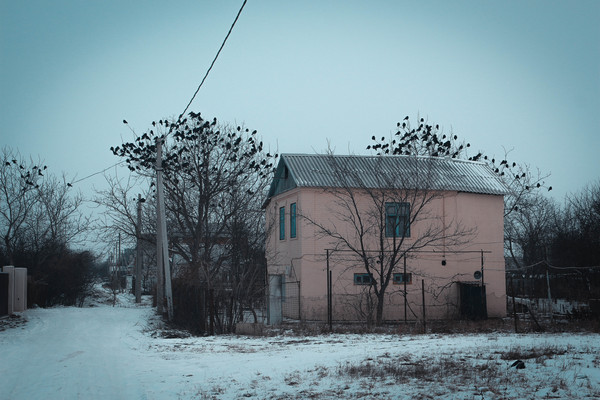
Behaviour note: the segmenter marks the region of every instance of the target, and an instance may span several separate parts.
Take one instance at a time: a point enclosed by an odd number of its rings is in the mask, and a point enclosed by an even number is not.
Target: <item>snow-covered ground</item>
[[[250,337],[230,336],[166,339],[157,334],[153,327],[153,310],[147,306],[135,306],[130,296],[120,295],[116,307],[101,301],[96,307],[39,309],[28,310],[16,319],[0,321],[0,399],[232,399],[247,398],[270,399],[567,399],[600,399],[600,334],[508,334],[502,333],[462,335],[342,335]],[[525,362],[524,370],[509,367],[517,358]]]

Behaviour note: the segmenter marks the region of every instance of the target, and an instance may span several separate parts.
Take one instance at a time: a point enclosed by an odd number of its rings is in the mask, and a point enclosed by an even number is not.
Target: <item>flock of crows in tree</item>
[[[12,159],[12,165],[10,161],[6,161],[5,164],[6,167],[10,167],[13,165],[18,167],[20,171],[20,175],[24,182],[27,186],[31,186],[35,188],[39,188],[38,178],[44,176],[43,171],[47,169],[47,166],[44,165],[43,167],[35,165],[30,167],[26,167],[20,163],[16,159]],[[24,187],[23,190],[27,190]],[[27,172],[26,170],[29,168]]]
[[[269,153],[264,154],[264,143],[256,138],[257,130],[252,131],[239,126],[235,129],[219,126],[216,118],[211,121],[203,119],[200,113],[190,112],[187,118],[180,119],[176,122],[161,120],[152,123],[152,129],[140,136],[136,137],[134,141],[110,148],[114,155],[125,158],[128,167],[132,172],[153,170],[156,164],[157,150],[157,141],[161,140],[165,143],[168,136],[174,139],[165,147],[162,160],[162,167],[166,177],[178,184],[177,174],[188,173],[193,180],[199,169],[205,169],[214,174],[218,171],[226,173],[228,168],[238,168],[242,166],[247,171],[252,171],[265,178],[272,172],[274,156]],[[214,154],[218,154],[222,157],[219,162],[215,162]],[[224,160],[228,165],[223,164]]]
[[[457,135],[447,135],[442,133],[439,125],[429,124],[421,117],[417,128],[412,127],[407,115],[403,121],[397,123],[397,131],[391,140],[381,137],[380,141],[373,135],[371,139],[375,143],[367,146],[367,150],[374,150],[378,156],[385,155],[408,155],[442,157],[450,157],[454,159],[464,158],[470,161],[485,161],[497,175],[504,177],[513,168],[517,168],[517,163],[510,163],[505,159],[498,164],[494,158],[490,159],[481,152],[468,157],[464,154],[471,145],[463,142],[459,144]],[[517,173],[509,173],[517,181],[528,176],[524,170]],[[541,183],[537,182],[531,186],[525,185],[525,191],[541,187]],[[551,185],[547,190],[552,190]]]
[[[205,173],[227,172],[227,168],[243,168],[247,171],[252,171],[262,178],[269,177],[273,170],[274,160],[278,156],[263,152],[264,144],[256,138],[256,130],[252,131],[240,127],[234,128],[219,126],[216,117],[211,121],[203,119],[200,113],[189,112],[187,119],[181,117],[175,122],[170,122],[166,119],[152,122],[152,129],[140,136],[136,136],[134,141],[110,148],[114,155],[124,157],[129,169],[134,172],[151,171],[155,169],[156,164],[157,142],[173,136],[162,158],[162,167],[166,177],[177,184],[177,175],[187,173],[192,177],[196,176],[199,169],[206,169]],[[403,155],[445,157],[485,162],[497,174],[509,184],[520,182],[519,186],[526,191],[542,187],[542,183],[535,180],[531,183],[526,169],[504,159],[497,163],[495,158],[490,159],[480,151],[474,156],[467,156],[467,149],[471,147],[470,143],[459,142],[457,135],[443,133],[439,125],[428,124],[422,117],[416,127],[411,126],[408,115],[402,122],[397,122],[397,130],[391,139],[371,137],[373,144],[367,146],[367,150],[373,150],[378,156],[391,155]],[[212,153],[221,154],[221,160],[216,163]]]

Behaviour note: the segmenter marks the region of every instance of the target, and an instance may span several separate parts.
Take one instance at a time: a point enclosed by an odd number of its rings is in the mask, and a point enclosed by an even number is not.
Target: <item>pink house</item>
[[[396,321],[409,320],[501,317],[506,315],[505,265],[503,251],[503,198],[506,188],[493,171],[483,163],[433,157],[395,156],[353,156],[284,154],[280,158],[265,205],[268,237],[266,245],[269,282],[271,323],[277,323],[283,318],[303,320],[359,320]]]

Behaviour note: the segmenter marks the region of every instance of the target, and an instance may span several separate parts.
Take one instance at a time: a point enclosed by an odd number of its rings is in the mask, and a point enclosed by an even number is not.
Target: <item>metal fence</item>
[[[542,262],[535,265],[520,269],[507,271],[506,278],[508,309],[510,313],[520,313],[527,314],[534,317],[600,318],[600,267],[558,267]]]

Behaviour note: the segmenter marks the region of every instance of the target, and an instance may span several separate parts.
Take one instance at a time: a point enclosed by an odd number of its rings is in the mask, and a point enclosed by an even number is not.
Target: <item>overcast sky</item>
[[[266,144],[280,153],[312,153],[324,150],[329,140],[338,153],[364,153],[372,135],[388,136],[404,116],[423,116],[470,142],[474,150],[498,156],[511,149],[511,159],[552,174],[548,180],[558,200],[600,178],[600,1],[267,1],[249,0],[224,50],[191,108],[205,117],[257,129]],[[132,138],[132,132],[121,122],[125,118],[138,133],[144,132],[153,120],[176,116],[184,110],[230,27],[242,1],[0,1],[0,143],[19,150],[22,155],[43,158],[52,171],[80,179],[119,162],[108,149]],[[103,179],[94,176],[75,185],[88,194],[92,185],[102,187]]]

